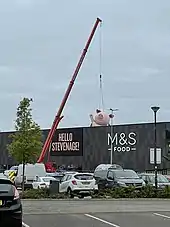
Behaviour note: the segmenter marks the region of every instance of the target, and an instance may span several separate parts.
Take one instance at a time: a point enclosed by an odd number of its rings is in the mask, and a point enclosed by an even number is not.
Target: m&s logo
[[[136,134],[135,132],[131,132],[126,134],[127,133],[121,132],[123,133],[115,133],[113,136],[113,138],[109,132],[108,134],[108,138],[107,136],[108,142],[108,146],[109,146],[108,150],[112,149],[111,148],[111,143],[113,146],[113,151],[122,152],[127,152],[136,150],[136,147],[135,147],[137,143]]]

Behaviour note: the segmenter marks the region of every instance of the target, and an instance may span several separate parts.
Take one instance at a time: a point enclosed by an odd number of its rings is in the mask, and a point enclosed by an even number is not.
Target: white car
[[[98,191],[98,186],[95,179],[94,178],[93,174],[89,173],[74,173],[70,174],[68,173],[61,179],[60,184],[60,192],[65,193],[63,192],[68,193],[71,198],[74,198],[75,195],[77,195],[82,198],[85,196],[90,195],[90,194]]]
[[[33,188],[34,189],[38,189],[49,188],[50,182],[51,181],[55,181],[57,180],[53,177],[40,177],[36,176],[32,184]]]

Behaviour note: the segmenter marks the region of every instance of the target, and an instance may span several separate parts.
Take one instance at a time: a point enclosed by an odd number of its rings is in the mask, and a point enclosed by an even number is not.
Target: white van
[[[37,176],[41,177],[45,177],[46,176],[46,172],[45,165],[43,163],[29,164],[29,163],[25,165],[25,170],[24,177],[25,175],[24,179],[25,178],[24,182],[25,182],[24,184],[25,188],[32,188],[32,184],[35,177]],[[17,174],[15,180],[15,184],[17,187],[21,187],[22,183],[23,169],[23,164],[20,164],[18,167]]]

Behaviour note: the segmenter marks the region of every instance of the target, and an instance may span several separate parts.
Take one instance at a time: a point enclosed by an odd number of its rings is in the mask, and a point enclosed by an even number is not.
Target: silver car
[[[155,174],[153,173],[143,173],[138,175],[142,178],[140,179],[143,179],[147,185],[155,186]],[[164,175],[160,174],[157,175],[158,188],[164,188],[166,186],[170,186],[170,182],[169,181]]]

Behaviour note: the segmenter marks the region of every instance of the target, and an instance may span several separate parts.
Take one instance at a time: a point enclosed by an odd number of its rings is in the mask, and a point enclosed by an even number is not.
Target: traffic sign
[[[161,154],[162,152],[161,148],[157,148],[156,151],[156,157],[157,161],[156,159],[156,164],[161,164],[161,160],[162,156]],[[150,148],[150,164],[154,164],[154,148]]]

